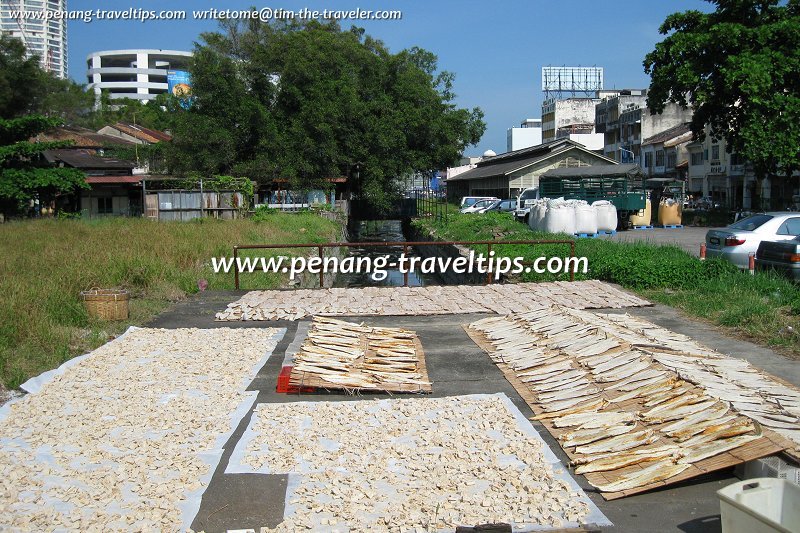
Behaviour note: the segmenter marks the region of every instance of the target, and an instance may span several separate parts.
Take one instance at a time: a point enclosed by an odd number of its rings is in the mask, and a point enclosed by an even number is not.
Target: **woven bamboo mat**
[[[290,375],[289,384],[293,387],[307,387],[317,389],[321,391],[341,390],[354,393],[379,393],[383,392],[432,394],[432,385],[428,384],[386,383],[380,384],[380,388],[351,388],[327,381],[321,375],[293,370]],[[414,334],[413,340],[416,360],[416,372],[421,375],[421,381],[430,382],[427,370],[425,355],[419,338]],[[358,372],[366,358],[375,356],[375,351],[369,347],[368,339],[364,337],[362,341],[365,351],[365,355],[356,359],[353,365],[353,370]]]
[[[618,492],[600,492],[606,500],[612,500],[661,488],[711,472],[735,466],[744,462],[779,453],[794,446],[791,442],[777,434],[764,428],[762,437],[734,449],[694,463],[681,473],[666,480]],[[510,367],[501,362],[495,362],[506,378],[536,415],[544,413],[530,389],[521,381]],[[642,465],[634,465],[610,471],[583,474],[588,482],[594,486],[607,484],[653,464],[653,462]],[[645,399],[637,398],[613,404],[610,410],[634,412],[642,411]],[[493,346],[483,334],[464,325],[464,330],[479,347],[488,353],[493,351]],[[539,420],[555,439],[570,428],[556,428],[547,420]],[[663,435],[652,446],[675,444],[674,440]],[[600,395],[607,400],[623,394],[603,391]],[[566,448],[562,448],[571,461],[581,456]],[[637,430],[646,427],[657,430],[661,425],[644,425],[637,421]],[[666,372],[675,374],[661,365],[653,364]],[[596,383],[597,387],[602,387],[604,383]]]

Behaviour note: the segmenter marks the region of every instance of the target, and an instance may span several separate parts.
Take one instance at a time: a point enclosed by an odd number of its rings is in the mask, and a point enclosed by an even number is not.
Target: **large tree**
[[[175,124],[172,162],[175,170],[245,176],[267,184],[274,179],[288,179],[295,188],[319,187],[327,177],[349,175],[357,194],[385,205],[395,179],[411,172],[433,170],[454,163],[467,146],[478,142],[485,128],[480,109],[460,109],[454,104],[453,75],[438,71],[435,55],[417,48],[392,54],[383,43],[368,36],[359,28],[344,31],[335,23],[271,23],[226,21],[220,32],[202,35],[203,44],[196,46],[192,67],[194,104]]]
[[[0,213],[17,213],[35,197],[45,198],[72,191],[81,187],[87,187],[83,173],[74,169],[54,168],[44,160],[41,153],[46,149],[64,147],[65,143],[38,143],[29,140],[37,134],[59,125],[62,120],[30,113],[40,109],[40,102],[43,97],[42,88],[47,86],[47,74],[40,69],[37,57],[26,58],[24,46],[19,40],[0,35]]]
[[[691,126],[697,139],[704,138],[704,128],[708,126],[712,137],[726,140],[728,151],[735,151],[751,162],[759,179],[778,173],[790,176],[800,165],[800,30],[800,2],[796,0],[708,0],[717,8],[709,14],[694,10],[670,15],[660,27],[660,32],[666,36],[644,60],[645,71],[652,76],[646,104],[655,112],[662,111],[666,102],[676,102],[683,105],[690,104],[694,110]]]

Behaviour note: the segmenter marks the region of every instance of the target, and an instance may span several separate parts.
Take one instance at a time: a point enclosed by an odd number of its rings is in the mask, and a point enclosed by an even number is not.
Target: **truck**
[[[535,200],[539,199],[539,188],[528,188],[521,192],[517,199],[517,205],[514,211],[514,216],[517,221],[527,224],[528,222],[528,218],[531,208],[531,203]]]
[[[609,201],[616,207],[619,220],[619,228],[629,227],[629,216],[646,208],[647,195],[644,185],[645,174],[637,164],[618,164],[616,165],[599,165],[579,167],[568,167],[549,170],[539,177],[539,195],[544,198],[559,198],[584,200],[590,204],[599,200]]]

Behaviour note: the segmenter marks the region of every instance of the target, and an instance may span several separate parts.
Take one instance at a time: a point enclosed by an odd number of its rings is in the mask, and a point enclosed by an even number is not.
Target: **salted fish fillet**
[[[617,368],[612,371],[607,372],[595,375],[595,379],[599,382],[610,382],[619,381],[630,377],[650,367],[650,361],[640,360],[630,365],[623,368]]]
[[[663,460],[651,466],[630,474],[623,476],[614,482],[603,485],[599,484],[594,486],[599,490],[603,492],[617,492],[648,485],[671,478],[679,474],[689,467],[689,464],[675,464],[670,460]]]
[[[562,411],[583,402],[585,402],[598,397],[596,393],[590,393],[588,394],[582,395],[572,398],[556,402],[541,403],[541,404],[546,412],[551,412]]]
[[[661,403],[642,413],[642,416],[648,416],[655,415],[661,412],[669,410],[679,406],[688,405],[694,402],[705,400],[709,400],[711,397],[705,397],[686,391],[682,394],[678,395],[667,401]],[[645,407],[649,407],[646,402]]]
[[[681,386],[665,392],[657,394],[653,394],[643,405],[648,408],[652,408],[669,401],[682,396],[688,393],[691,393],[691,389]]]
[[[584,394],[597,393],[601,390],[595,387],[593,387],[588,381],[585,384],[577,386],[568,390],[542,394],[537,394],[537,400],[539,403],[564,400],[572,397],[579,393]]]
[[[694,404],[685,405],[657,413],[657,414],[648,416],[642,415],[641,418],[648,423],[655,424],[676,420],[703,410],[718,403],[718,399],[711,399],[707,401]]]
[[[673,432],[672,436],[679,442],[688,441],[696,436],[698,437],[697,443],[706,442],[710,440],[716,440],[719,438],[725,438],[753,431],[755,428],[749,421],[745,423],[741,422],[730,424],[731,421],[737,419],[736,415],[729,415],[720,419],[708,421],[685,428],[679,431]],[[723,431],[716,439],[715,436],[722,427],[728,431]]]
[[[533,420],[540,420],[559,417],[570,414],[596,411],[600,409],[607,403],[602,397],[564,410],[539,414],[531,418]]]
[[[619,351],[610,353],[604,353],[589,357],[582,357],[580,360],[581,364],[595,368],[601,365],[618,361],[622,361],[624,363],[625,361],[634,359],[640,356],[638,352],[631,350],[627,350],[623,351]]]
[[[538,377],[569,369],[572,367],[572,359],[564,359],[564,360],[538,368],[529,372],[521,373],[517,375],[520,377],[528,377],[526,376]]]
[[[536,379],[536,377],[528,376],[519,379],[533,388],[539,389],[543,389],[551,385],[587,376],[584,371],[576,369],[570,369],[555,373],[551,375],[548,375],[541,379]]]
[[[751,435],[742,435],[730,438],[713,441],[702,446],[695,447],[684,454],[679,461],[679,463],[688,465],[702,460],[725,452],[734,449],[747,443],[761,438],[761,432],[757,434]]]
[[[553,426],[557,428],[568,427],[577,427],[580,429],[594,429],[624,423],[635,421],[635,414],[628,412],[617,412],[597,412],[566,415],[553,420]]]
[[[630,433],[601,440],[589,445],[579,446],[574,451],[580,454],[591,454],[614,450],[625,450],[654,442],[659,439],[652,430],[644,430],[633,433]]]
[[[777,429],[794,430],[800,429],[797,423],[790,423],[778,421],[768,418],[762,413],[757,412],[740,410],[740,413],[768,427]]]
[[[596,472],[615,470],[625,467],[669,457],[678,451],[678,446],[671,446],[659,449],[643,450],[638,453],[626,453],[625,455],[617,454],[613,456],[598,459],[579,466],[575,470],[575,474],[582,474]]]
[[[556,382],[555,383],[531,385],[539,392],[545,392],[560,391],[573,388],[573,387],[587,383],[591,383],[583,376],[579,376]]]
[[[610,400],[610,403],[617,403],[643,396],[671,390],[675,386],[673,380],[669,380],[666,382],[659,382],[643,386],[621,395]]]
[[[600,374],[614,369],[623,365],[628,364],[640,359],[640,354],[633,352],[629,352],[623,356],[611,357],[605,362],[594,364],[585,360],[580,361],[582,364],[586,364],[592,368],[592,374]]]
[[[621,345],[616,340],[612,339],[606,339],[590,346],[570,353],[579,357],[585,357],[599,354]]]
[[[630,391],[644,385],[648,385],[667,378],[667,374],[661,370],[651,369],[634,376],[622,382],[611,385],[612,388],[623,392]]]
[[[573,465],[586,465],[602,459],[615,458],[619,459],[631,456],[654,453],[665,453],[667,456],[675,454],[681,450],[681,446],[674,444],[652,447],[642,447],[635,449],[620,451],[615,451],[590,455],[575,458],[571,461]]]
[[[705,410],[695,413],[685,418],[659,428],[662,433],[669,435],[673,432],[676,432],[688,428],[689,426],[707,421],[711,421],[719,419],[730,412],[728,407],[724,404],[718,407]]]
[[[634,423],[630,425],[620,425],[611,427],[607,427],[588,430],[578,430],[566,433],[558,438],[563,439],[562,447],[573,447],[591,443],[605,438],[622,435],[631,432],[635,427]]]

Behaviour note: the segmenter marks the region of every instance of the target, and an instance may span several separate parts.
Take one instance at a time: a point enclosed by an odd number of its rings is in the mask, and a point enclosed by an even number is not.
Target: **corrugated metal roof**
[[[41,133],[32,138],[33,141],[38,142],[67,141],[71,142],[74,147],[81,148],[100,148],[110,145],[118,145],[131,146],[135,143],[116,137],[97,133],[92,130],[85,128],[70,126],[62,126]]]
[[[553,169],[547,171],[540,177],[578,178],[601,177],[621,175],[631,176],[644,175],[642,168],[635,164],[616,164],[614,165],[597,165],[581,167],[569,167]]]
[[[125,169],[132,170],[135,166],[132,162],[97,156],[92,151],[83,149],[53,149],[42,152],[46,159],[53,163],[61,162],[68,166],[80,169]]]
[[[156,143],[164,141],[169,141],[173,138],[169,134],[159,131],[128,123],[119,122],[111,126],[109,126],[121,132],[138,139],[150,143]]]

